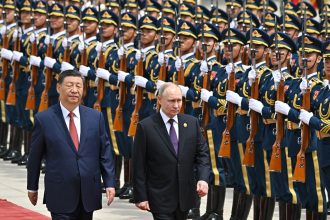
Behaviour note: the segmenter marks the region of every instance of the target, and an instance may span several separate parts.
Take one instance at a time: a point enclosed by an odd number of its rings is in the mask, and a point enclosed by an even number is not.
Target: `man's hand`
[[[201,180],[197,182],[197,188],[196,190],[199,196],[199,197],[203,197],[203,196],[207,195],[208,191],[208,183],[202,180]]]
[[[142,202],[134,204],[137,205],[135,206],[142,210],[149,211],[150,211],[149,202],[148,201],[144,201]]]
[[[107,188],[106,189],[106,196],[108,201],[107,202],[108,207],[112,202],[113,202],[115,194],[115,188],[109,187]]]
[[[28,193],[28,197],[31,203],[31,204],[35,206],[37,204],[38,196],[38,192],[33,192],[29,191]]]

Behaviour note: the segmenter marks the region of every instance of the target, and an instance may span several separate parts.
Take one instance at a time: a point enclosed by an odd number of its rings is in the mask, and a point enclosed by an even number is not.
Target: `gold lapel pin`
[[[186,128],[188,126],[187,123],[185,123],[182,125]]]

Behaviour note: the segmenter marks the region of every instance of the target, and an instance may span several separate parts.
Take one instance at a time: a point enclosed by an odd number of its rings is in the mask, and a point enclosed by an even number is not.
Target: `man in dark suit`
[[[44,202],[51,213],[52,219],[59,220],[87,220],[92,219],[93,211],[102,208],[101,200],[101,175],[105,186],[108,205],[112,202],[115,194],[114,185],[114,171],[113,160],[108,137],[106,134],[104,121],[102,113],[80,105],[83,92],[83,80],[79,72],[72,70],[68,70],[61,73],[58,80],[57,89],[59,95],[59,103],[40,113],[36,113],[31,145],[31,150],[28,161],[28,176],[27,181],[28,197],[33,205],[37,204],[38,192],[38,186],[41,161],[44,155],[46,159],[45,188]]]
[[[209,166],[209,154],[207,145],[201,134],[198,119],[188,115],[183,114],[179,114],[182,103],[182,94],[180,88],[176,85],[172,83],[165,83],[159,90],[159,94],[158,101],[161,106],[160,112],[153,115],[143,120],[138,124],[134,142],[133,155],[133,177],[134,199],[138,208],[152,212],[154,219],[161,220],[181,220],[186,219],[188,210],[194,206],[196,191],[200,197],[204,196],[208,193]],[[194,169],[196,169],[198,178],[196,181]]]

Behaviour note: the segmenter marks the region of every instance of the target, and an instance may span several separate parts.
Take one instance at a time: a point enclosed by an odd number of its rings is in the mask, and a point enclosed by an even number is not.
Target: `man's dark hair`
[[[76,77],[80,77],[82,80],[83,78],[79,72],[75,70],[66,70],[64,71],[59,74],[58,83],[61,84],[64,80],[64,78],[71,76]]]

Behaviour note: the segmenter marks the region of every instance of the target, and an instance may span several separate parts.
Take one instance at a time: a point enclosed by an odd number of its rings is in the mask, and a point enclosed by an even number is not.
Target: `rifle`
[[[199,23],[198,18],[198,9],[197,11],[198,4],[196,3],[195,7],[194,5],[195,9],[195,25],[197,25]],[[196,46],[195,54],[195,58],[198,60],[201,60],[201,54],[199,50],[198,46]],[[179,9],[181,4],[181,3],[177,4],[179,5]],[[202,14],[203,16],[203,11]]]
[[[133,112],[131,116],[131,120],[128,132],[128,136],[135,136],[137,125],[137,124],[139,121],[139,111],[142,105],[143,92],[143,88],[138,86],[136,87],[135,102],[135,107]],[[144,74],[143,58],[141,55],[141,57],[138,61],[136,68],[136,74],[139,76],[143,76]],[[136,25],[138,29],[137,32],[138,48],[141,52],[141,32],[140,28],[138,24],[138,17],[136,20]]]
[[[13,61],[13,75],[12,80],[9,87],[9,92],[8,92],[6,104],[9,105],[16,105],[16,83],[18,79],[20,70],[19,67],[20,65],[18,61]],[[21,49],[20,32],[19,27],[20,29],[20,22],[18,16],[19,16],[16,10],[17,8],[17,4],[16,0],[14,1],[15,9],[15,20],[17,24],[16,28],[17,34],[17,38],[15,39],[14,46],[14,51],[20,51]]]
[[[104,79],[100,78],[98,78],[97,89],[97,97],[95,102],[93,106],[94,109],[100,112],[101,112],[101,103],[104,96]],[[100,68],[104,68],[105,66],[105,58],[103,48],[103,40],[101,40],[102,44],[101,49],[99,56],[98,67]],[[100,1],[98,4],[99,11],[98,12],[99,31],[100,36],[102,39],[102,34],[103,32],[101,24],[101,20],[100,13],[101,15],[101,10]]]
[[[254,149],[254,137],[256,136],[258,128],[258,113],[252,110],[250,112],[250,133],[249,137],[246,142],[246,146],[245,153],[243,161],[243,165],[247,166],[254,167],[255,150]],[[252,21],[251,19],[250,26],[250,51],[252,63],[252,67],[256,72],[255,55],[255,48],[254,48],[252,35],[253,29],[252,25]],[[256,79],[252,82],[251,89],[251,95],[250,97],[257,100],[258,98],[259,92],[258,83],[259,77],[257,73]]]
[[[70,62],[70,42],[68,40],[68,34],[67,29],[68,25],[67,23],[66,8],[64,5],[64,24],[65,32],[65,36],[67,40],[67,45],[64,49],[63,60],[65,62]]]
[[[126,83],[124,82],[120,82],[119,95],[119,102],[117,107],[116,110],[114,121],[114,130],[117,131],[123,131],[124,118],[123,115],[123,107],[125,103],[126,91]],[[122,71],[127,71],[126,56],[125,50],[124,53],[122,57],[120,59],[120,68],[118,68]],[[119,20],[119,45],[122,46],[124,45],[123,38],[123,31],[121,25],[121,15],[118,16]],[[119,11],[121,11],[121,6],[119,3]]]
[[[325,24],[325,32],[326,30],[325,36],[325,40],[326,42],[329,38],[328,31],[329,30],[328,27],[329,23],[328,25],[328,7],[326,4],[325,9],[325,19],[324,17],[325,21],[324,20]]]
[[[247,47],[244,46],[242,57],[242,62],[244,65],[248,65],[249,64],[248,51]],[[246,10],[246,0],[243,0],[243,15],[242,13],[243,19],[243,32],[246,33],[247,27],[246,29],[245,18],[245,14],[247,13]],[[231,2],[231,7],[233,10],[233,0]]]
[[[207,130],[206,128],[210,120],[210,110],[207,102],[203,102],[202,105],[202,115],[201,130],[205,138],[207,139]],[[204,57],[203,57],[205,62],[207,63],[207,45],[205,42],[204,24],[203,13],[202,15],[201,27],[202,35],[202,48]],[[208,73],[204,73],[203,80],[203,88],[207,90],[210,90],[210,78]]]
[[[82,41],[84,45],[84,48],[82,52],[81,53],[80,61],[80,65],[82,65],[86,66],[88,62],[87,57],[87,49],[85,45],[85,40],[84,27],[84,23],[82,21],[82,12],[80,12],[80,19],[81,23],[80,24],[80,28],[82,35]],[[88,81],[85,77],[83,84],[83,98],[85,98],[87,94],[88,85]],[[81,0],[82,5],[83,5],[83,1]]]
[[[164,53],[165,49],[165,39],[166,41],[164,34],[164,26],[163,22],[164,22],[163,8],[162,7],[161,26],[160,33],[161,31],[160,40],[160,48],[162,53]],[[161,66],[159,74],[158,79],[159,80],[165,81],[166,79],[166,74],[167,76],[166,69],[166,61],[164,58],[164,61]],[[159,111],[160,107],[159,102],[157,102],[157,108]],[[165,5],[166,1],[162,3]]]
[[[28,90],[28,94],[25,109],[34,111],[35,109],[35,91],[34,87],[36,86],[38,75],[38,68],[37,66],[31,65],[31,72],[30,79],[31,83],[29,88]],[[37,56],[38,51],[37,50],[37,37],[35,33],[35,22],[32,11],[33,11],[32,7],[32,3],[30,13],[31,21],[33,28],[33,33],[35,37],[35,41],[32,43],[31,47],[32,47],[31,51],[31,55]]]
[[[176,44],[178,48],[178,56],[182,61],[181,56],[181,41],[178,35],[178,31],[179,23],[181,19],[180,12],[180,6],[181,0],[180,0],[178,6],[178,10],[176,10],[176,15],[175,30]],[[180,85],[184,86],[185,84],[184,69],[183,65],[182,65],[179,70],[177,74],[177,84]],[[182,97],[182,106],[180,110],[180,113],[184,113],[185,111],[185,104],[186,102],[184,97]]]
[[[286,33],[286,29],[285,27],[286,23],[285,18],[286,14],[285,9],[285,1],[282,1],[280,8],[281,13],[282,17],[282,32],[285,33]]]
[[[234,123],[235,111],[235,106],[233,103],[227,102],[228,107],[227,112],[226,128],[225,129],[222,134],[222,139],[218,156],[221,157],[230,158],[231,152],[230,134],[230,130],[232,129]],[[228,85],[228,90],[235,91],[235,70],[233,56],[233,46],[230,40],[231,35],[230,34],[230,27],[228,30],[228,49],[230,53],[230,62],[232,63],[233,67],[233,68],[229,76]]]
[[[302,182],[304,183],[306,179],[306,167],[305,154],[306,150],[308,147],[310,136],[309,130],[309,126],[307,124],[303,123],[302,122],[301,135],[301,147],[299,152],[297,155],[297,159],[293,177],[294,182],[295,181]],[[308,82],[307,73],[307,64],[308,60],[305,55],[305,42],[304,42],[306,34],[306,5],[304,8],[303,22],[302,43],[302,58],[303,70],[303,74],[307,81],[307,87],[306,91],[303,91],[303,98],[302,109],[307,110],[305,111],[310,111],[310,95],[311,89]]]
[[[1,101],[5,101],[5,80],[8,74],[8,67],[9,61],[6,59],[2,59],[2,74],[0,80],[0,99]],[[7,35],[7,31],[6,14],[4,7],[2,11],[3,16],[4,24],[6,28],[6,32],[3,37],[2,48],[8,49],[9,45],[9,40]]]
[[[272,153],[270,161],[270,165],[269,167],[270,171],[279,172],[281,172],[282,167],[281,166],[281,160],[282,162],[281,153],[281,142],[284,136],[284,115],[280,113],[277,113],[276,124],[276,137],[275,142],[272,147]],[[284,79],[281,68],[281,61],[280,52],[278,46],[279,42],[278,37],[277,20],[275,16],[275,47],[276,59],[278,64],[278,68],[280,72],[281,76],[281,79],[278,85],[274,86],[277,88],[276,95],[278,101],[284,101]]]
[[[45,75],[45,86],[41,96],[41,99],[38,111],[41,112],[47,109],[48,109],[49,104],[49,100],[48,91],[50,90],[52,81],[52,69],[47,67],[46,66]],[[53,43],[51,37],[49,43],[47,46],[46,56],[48,57],[52,57],[53,55]],[[50,26],[50,21],[49,12],[47,15],[47,33],[49,37],[51,33]],[[48,12],[48,4],[46,4],[47,10]]]
[[[215,5],[216,14],[215,25],[217,28],[218,30],[219,28],[219,23],[218,21],[219,13],[218,0],[216,0],[216,7]],[[216,58],[218,62],[222,63],[222,61],[220,55],[221,51],[220,46],[219,44],[219,49],[220,50],[216,51]],[[230,27],[230,23],[228,18],[228,27]]]

